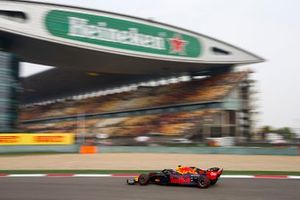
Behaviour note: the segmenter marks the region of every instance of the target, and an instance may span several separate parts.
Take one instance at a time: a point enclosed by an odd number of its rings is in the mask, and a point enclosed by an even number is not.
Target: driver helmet
[[[176,168],[176,171],[179,171],[182,166],[180,165],[179,164]]]

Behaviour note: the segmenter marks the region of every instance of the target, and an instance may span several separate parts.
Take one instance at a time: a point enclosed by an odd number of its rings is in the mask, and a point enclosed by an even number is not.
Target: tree
[[[263,126],[260,130],[259,132],[263,140],[264,139],[265,139],[267,133],[271,133],[273,130],[271,126]]]
[[[278,134],[283,136],[285,138],[283,139],[289,140],[293,139],[295,136],[295,135],[291,130],[289,127],[282,127],[284,128],[279,128],[279,129],[272,131]]]

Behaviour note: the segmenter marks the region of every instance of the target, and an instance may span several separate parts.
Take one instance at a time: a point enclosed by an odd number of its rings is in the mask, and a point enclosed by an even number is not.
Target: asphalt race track
[[[172,200],[177,199],[186,200],[190,199],[221,200],[232,200],[237,199],[242,200],[265,199],[285,199],[283,200],[291,199],[295,200],[300,198],[300,180],[288,180],[258,179],[222,179],[214,186],[207,189],[201,189],[194,187],[164,186],[151,185],[145,186],[134,185],[130,186],[125,183],[126,178],[106,177],[91,178],[75,177],[2,177],[0,180],[0,199],[3,200],[103,200]]]

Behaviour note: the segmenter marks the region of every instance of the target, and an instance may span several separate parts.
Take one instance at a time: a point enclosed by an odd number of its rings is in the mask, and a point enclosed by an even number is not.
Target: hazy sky
[[[259,125],[271,125],[275,127],[287,126],[300,127],[300,110],[298,101],[300,97],[300,28],[300,1],[296,0],[186,0],[184,1],[178,0],[69,0],[38,0],[41,2],[48,2],[78,6],[127,14],[144,18],[149,18],[162,22],[192,30],[224,41],[232,44],[254,53],[266,59],[265,63],[250,65],[248,66],[256,72],[253,77],[257,82],[258,97]],[[27,74],[38,69],[28,64],[24,72]]]

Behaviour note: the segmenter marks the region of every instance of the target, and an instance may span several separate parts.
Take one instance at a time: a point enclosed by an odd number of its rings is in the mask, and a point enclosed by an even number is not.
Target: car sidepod
[[[179,175],[181,174],[176,174],[174,175],[170,175],[169,179],[169,183],[171,184],[182,185],[197,185],[197,182],[199,175],[187,174]]]

